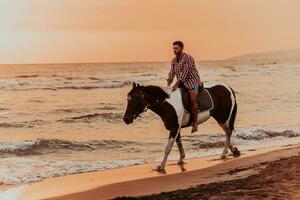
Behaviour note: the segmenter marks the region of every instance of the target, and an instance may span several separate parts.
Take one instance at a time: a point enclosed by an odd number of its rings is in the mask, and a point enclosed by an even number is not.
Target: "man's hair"
[[[182,48],[184,47],[184,45],[182,41],[175,41],[174,40],[173,45],[177,45]]]

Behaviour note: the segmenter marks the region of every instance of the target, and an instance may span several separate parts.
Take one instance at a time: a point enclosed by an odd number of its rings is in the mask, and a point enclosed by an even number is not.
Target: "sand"
[[[208,167],[196,170],[164,176],[143,179],[118,183],[100,187],[87,191],[55,198],[53,199],[70,199],[74,200],[93,199],[102,199],[113,198],[116,196],[136,196],[164,192],[160,194],[156,195],[140,197],[137,199],[209,199],[249,199],[253,198],[260,199],[270,198],[285,199],[292,196],[298,195],[297,191],[300,189],[300,174],[299,170],[296,178],[294,175],[297,169],[297,166],[300,162],[300,147],[272,151],[244,157],[239,159],[233,159]],[[116,199],[134,199],[122,197]],[[165,193],[172,190],[173,192]],[[190,189],[182,190],[186,188]],[[200,185],[196,187],[193,186]]]
[[[232,180],[215,182],[208,184],[204,184],[189,188],[184,190],[180,189],[175,191],[134,198],[132,197],[119,197],[118,200],[139,199],[147,200],[154,199],[156,200],[161,199],[183,200],[188,199],[222,199],[226,200],[231,199],[300,199],[300,172],[299,168],[300,164],[300,154],[286,158],[282,158],[278,160],[268,162],[256,163],[250,166],[237,168],[220,174],[220,176],[229,174],[231,176],[236,177]],[[244,178],[240,178],[246,174],[251,174]]]
[[[251,151],[242,152],[242,156],[238,158],[228,157],[226,161],[221,160],[216,156],[187,160],[185,166],[179,166],[174,162],[169,162],[166,169],[168,174],[159,174],[153,171],[157,163],[132,166],[116,169],[94,172],[71,175],[60,177],[47,179],[40,182],[15,186],[10,186],[9,190],[2,188],[2,195],[14,195],[20,199],[109,199],[124,196],[140,196],[173,191],[180,189],[184,189],[203,184],[209,185],[200,186],[199,193],[205,189],[200,187],[211,187],[215,189],[221,187],[219,182],[229,181],[240,180],[257,174],[260,169],[263,169],[266,164],[282,158],[287,158],[296,155],[300,152],[300,146],[288,146],[279,148],[268,148]],[[237,188],[244,185],[245,181],[238,185],[234,186]],[[155,199],[160,197],[167,194],[155,195]],[[264,187],[264,184],[257,183],[256,186]],[[206,191],[206,195],[212,196],[214,195]],[[178,191],[169,194],[172,196]],[[217,184],[211,186],[209,184]],[[224,184],[224,187],[228,185]]]

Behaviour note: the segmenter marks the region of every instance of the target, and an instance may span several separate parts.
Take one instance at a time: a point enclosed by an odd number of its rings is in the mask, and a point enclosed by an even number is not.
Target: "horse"
[[[133,82],[131,91],[127,95],[127,107],[123,119],[126,124],[130,124],[145,111],[149,109],[161,117],[165,127],[169,132],[169,138],[165,150],[165,154],[163,159],[156,169],[159,172],[165,172],[165,168],[168,156],[176,140],[180,155],[178,163],[181,166],[184,162],[185,154],[182,143],[180,133],[181,129],[192,125],[192,116],[190,113],[191,109],[189,101],[189,97],[187,89],[179,88],[171,92],[162,87],[152,85],[144,86],[137,83]],[[213,117],[225,132],[226,138],[225,146],[220,158],[225,159],[229,148],[234,156],[239,156],[240,152],[237,147],[233,146],[231,142],[231,136],[234,129],[234,125],[237,111],[237,105],[235,93],[232,88],[229,87],[224,84],[217,83],[209,86],[202,87],[198,94],[198,105],[199,109],[197,123],[200,124]]]

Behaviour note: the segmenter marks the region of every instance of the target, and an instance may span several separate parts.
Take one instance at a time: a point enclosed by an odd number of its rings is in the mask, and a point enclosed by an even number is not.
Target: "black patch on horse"
[[[141,86],[141,89],[146,98],[149,102],[149,104],[150,104],[148,108],[161,117],[167,130],[170,130],[170,137],[175,137],[177,133],[177,131],[179,127],[177,115],[175,110],[174,107],[167,102],[165,102],[165,99],[170,97],[168,93],[167,93],[161,88],[157,86],[153,86],[152,85],[148,86]]]
[[[145,93],[147,95],[146,99],[147,98],[150,104],[152,104],[156,102],[161,102],[165,100],[167,98],[169,98],[169,94],[165,92],[162,88],[157,86],[150,85],[148,86],[141,86],[141,88]]]

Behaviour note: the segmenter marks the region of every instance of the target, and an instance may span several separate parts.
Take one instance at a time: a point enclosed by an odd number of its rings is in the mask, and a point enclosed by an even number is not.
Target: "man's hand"
[[[178,87],[178,85],[176,84],[172,87],[172,91],[175,91]]]
[[[167,85],[170,86],[173,80],[173,79],[168,78],[167,81]]]
[[[179,84],[179,81],[177,81],[172,88],[172,91],[174,91],[178,88]]]

